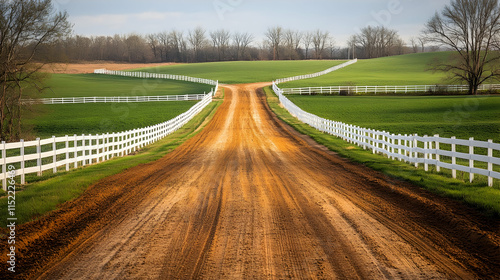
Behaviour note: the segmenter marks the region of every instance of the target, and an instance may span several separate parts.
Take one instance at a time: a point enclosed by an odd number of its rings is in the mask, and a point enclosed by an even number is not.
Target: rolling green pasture
[[[98,134],[110,132],[118,132],[155,125],[171,119],[185,112],[195,105],[197,101],[176,101],[174,102],[125,103],[72,104],[56,105],[37,105],[34,109],[40,112],[37,116],[26,119],[24,124],[29,129],[33,130],[33,134],[37,137],[44,138],[55,136],[91,134]]]
[[[301,133],[309,135],[316,141],[342,156],[384,173],[388,181],[398,184],[400,180],[407,181],[443,196],[452,198],[477,208],[487,215],[500,218],[500,182],[496,182],[493,188],[487,187],[486,177],[476,175],[476,179],[472,185],[468,181],[468,175],[458,171],[458,179],[452,179],[450,171],[445,169],[438,173],[433,166],[430,172],[425,172],[421,166],[418,170],[412,165],[390,159],[360,148],[338,138],[319,131],[299,121],[280,106],[278,99],[269,86],[265,90],[270,107],[280,118]],[[312,98],[295,96],[291,99],[305,109],[324,117],[375,128],[389,127],[393,130],[400,129],[401,133],[412,133],[405,128],[405,123],[411,123],[412,118],[404,113],[399,112],[395,106],[387,105],[392,102],[383,102],[386,96],[375,100],[373,98],[365,99],[366,102],[360,102],[361,97],[350,98],[350,100],[344,100],[344,105],[349,104],[372,111],[364,113],[354,113],[340,105],[343,98],[314,96]],[[479,129],[475,128],[469,131],[480,133],[478,138],[488,138],[499,139],[499,120],[497,112],[493,112],[493,105],[497,107],[500,100],[499,96],[491,99],[481,100],[476,113],[468,115],[464,112],[449,115],[462,119],[462,123],[466,123],[467,116],[478,121],[481,117],[475,117],[471,115],[479,114],[490,120],[492,127],[496,127],[496,137],[493,132],[481,133]],[[432,133],[433,126],[443,126],[440,123],[439,102],[443,102],[455,108],[455,104],[462,104],[457,96],[458,103],[436,99],[431,104],[426,111],[417,106],[417,110],[423,113],[407,112],[417,120],[427,120],[430,124],[413,125],[412,129],[421,128],[421,134]],[[381,109],[399,114],[398,116],[404,118],[399,121],[394,117],[385,112],[378,111],[377,115],[373,113],[373,109]],[[466,130],[458,128],[456,134]],[[497,116],[496,121],[490,113]],[[416,104],[407,106],[415,108]],[[400,105],[406,103],[399,100]],[[488,102],[492,102],[492,106],[488,106]],[[424,97],[421,102],[426,102]],[[359,119],[360,115],[364,119]]]
[[[350,66],[320,77],[280,84],[284,88],[312,87],[325,86],[362,86],[369,85],[373,86],[396,85],[425,85],[448,84],[456,84],[448,80],[446,74],[438,72],[429,71],[429,64],[436,59],[445,59],[452,53],[448,52],[439,52],[437,53],[429,53],[413,54],[380,58],[376,59],[360,60],[356,63]]]
[[[148,96],[171,95],[194,94],[202,94],[211,90],[212,86],[180,81],[157,79],[142,79],[126,77],[90,74],[52,74],[46,84],[49,89],[45,90],[43,94],[37,96],[37,98],[81,97],[126,96]]]
[[[90,134],[97,134],[109,132],[117,132],[150,126],[167,121],[186,111],[196,103],[187,100],[178,102],[124,103],[102,103],[51,105],[34,105],[25,113],[23,135],[23,139],[45,138],[55,136]],[[46,82],[47,89],[42,93],[33,97],[40,98],[114,96],[145,96],[168,95],[199,94],[210,91],[212,87],[208,85],[179,81],[156,79],[143,79],[115,76],[88,74],[53,74]]]
[[[336,61],[328,60],[326,61],[266,61],[236,62],[224,62],[174,65],[168,66],[149,68],[138,69],[133,71],[138,71],[167,74],[185,75],[187,76],[217,80],[221,83],[228,84],[254,83],[259,82],[270,82],[277,79],[300,75],[309,74],[319,72],[343,63],[346,61]]]
[[[397,134],[439,135],[443,137],[450,137],[455,136],[462,139],[473,137],[478,140],[486,141],[491,139],[500,144],[500,96],[480,96],[476,97],[466,96],[359,96],[352,97],[333,96],[288,96],[290,100],[306,111],[328,119],[356,125],[363,127],[386,131]]]

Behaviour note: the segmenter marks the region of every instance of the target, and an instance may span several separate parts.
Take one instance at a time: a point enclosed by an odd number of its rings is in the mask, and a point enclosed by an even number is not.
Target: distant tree
[[[303,43],[305,51],[305,59],[309,59],[309,50],[311,45],[313,41],[313,33],[311,32],[306,32],[303,37]]]
[[[469,86],[469,94],[473,95],[477,94],[479,85],[490,79],[500,77],[500,67],[497,65],[500,60],[499,44],[500,34],[500,6],[498,0],[452,0],[450,5],[447,5],[441,13],[436,13],[434,17],[430,19],[426,26],[425,33],[429,42],[431,42],[446,46],[455,51],[449,60],[436,63],[434,70],[443,71],[451,74],[453,78],[466,82]]]
[[[396,30],[392,30],[382,26],[375,27],[369,26],[364,28],[363,28],[359,34],[355,35],[355,40],[357,47],[361,49],[363,53],[365,58],[375,58],[393,55],[398,53],[400,49],[402,41]]]
[[[268,43],[272,50],[273,56],[273,60],[280,60],[280,49],[282,45],[284,38],[284,31],[282,27],[278,26],[272,28],[268,28],[268,29],[265,35],[267,39],[267,43]]]
[[[233,35],[233,39],[236,55],[236,60],[244,59],[244,56],[247,49],[252,42],[254,38],[252,34],[248,33],[240,33],[238,32]]]
[[[284,40],[286,48],[287,55],[290,60],[299,58],[299,50],[300,44],[302,40],[302,34],[300,31],[296,31],[289,29],[287,29],[284,33]]]
[[[201,61],[200,56],[200,52],[203,48],[206,42],[206,38],[205,35],[206,31],[201,27],[198,27],[192,31],[189,32],[188,36],[188,40],[190,44],[193,51],[194,56],[193,58],[193,62],[197,62]]]
[[[226,53],[229,46],[229,42],[231,37],[230,32],[224,29],[220,29],[213,32],[210,32],[210,37],[214,46],[214,47],[217,51],[218,56],[218,60],[221,61],[226,60]]]
[[[37,74],[42,67],[32,63],[35,56],[42,45],[53,42],[70,31],[71,27],[67,20],[67,13],[55,13],[51,0],[0,0],[0,90],[1,94],[0,103],[0,140],[5,141],[19,140],[21,131],[22,103],[23,91],[27,85],[32,85],[38,88]]]
[[[325,50],[330,37],[330,33],[326,31],[322,31],[318,29],[313,33],[312,40],[314,46],[315,52],[315,58],[318,59],[322,59],[324,51]]]

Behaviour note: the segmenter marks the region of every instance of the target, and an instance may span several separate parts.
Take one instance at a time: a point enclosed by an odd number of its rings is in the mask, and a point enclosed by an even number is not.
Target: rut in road
[[[499,275],[499,221],[485,225],[460,204],[436,197],[407,184],[390,180],[378,173],[340,158],[316,145],[277,120],[267,106],[264,94],[256,90],[264,84],[227,86],[225,99],[214,118],[201,133],[159,161],[134,168],[123,173],[103,180],[88,190],[83,197],[64,206],[46,219],[27,227],[25,256],[41,256],[40,264],[32,265],[39,279],[361,279],[420,279],[439,278],[468,279],[477,277],[494,278]],[[55,249],[46,247],[54,239],[68,241]]]

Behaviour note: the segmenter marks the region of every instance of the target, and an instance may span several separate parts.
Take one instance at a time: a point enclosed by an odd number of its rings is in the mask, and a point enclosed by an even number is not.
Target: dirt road
[[[105,179],[89,189],[80,199],[67,204],[46,218],[21,228],[23,243],[20,254],[19,272],[44,279],[390,279],[467,279],[500,277],[500,224],[498,220],[489,220],[455,202],[436,197],[408,184],[388,179],[383,175],[338,157],[285,126],[270,113],[263,94],[255,90],[264,84],[228,86],[224,103],[212,121],[201,133],[173,152],[157,162],[133,168],[119,175]]]

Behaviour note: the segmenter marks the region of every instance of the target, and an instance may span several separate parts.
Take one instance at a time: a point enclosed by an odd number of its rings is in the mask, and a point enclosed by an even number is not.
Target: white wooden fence
[[[469,87],[465,85],[409,85],[407,86],[336,86],[316,87],[294,88],[282,88],[283,94],[309,95],[318,94],[323,94],[338,95],[342,93],[356,94],[361,93],[387,94],[394,93],[421,93],[444,92],[465,92],[469,90]],[[479,87],[479,91],[496,90],[500,90],[500,84],[486,84]]]
[[[73,104],[96,103],[127,103],[150,102],[156,102],[179,101],[196,101],[203,100],[207,94],[190,94],[188,95],[175,95],[153,96],[131,96],[109,97],[76,97],[54,98],[37,99],[25,101],[34,104]]]
[[[183,81],[206,84],[215,86],[218,85],[218,82],[213,80],[179,75],[163,74],[154,73],[138,72],[133,72],[117,71],[102,69],[98,69],[94,71],[95,74],[99,74],[114,75],[128,77],[142,78],[161,79],[167,79]]]
[[[381,153],[394,160],[399,160],[414,164],[417,168],[422,163],[427,172],[430,165],[435,165],[438,172],[443,168],[451,170],[453,178],[457,178],[457,171],[469,173],[470,182],[474,181],[474,174],[488,176],[488,185],[493,187],[493,179],[500,179],[500,172],[495,171],[500,167],[500,158],[493,155],[500,154],[500,144],[494,143],[491,139],[487,142],[481,141],[476,141],[472,138],[468,140],[462,140],[454,138],[443,138],[438,136],[396,135],[387,132],[364,128],[325,119],[304,111],[292,102],[283,94],[283,90],[273,83],[273,90],[278,96],[283,106],[294,116],[303,122],[321,131],[335,136],[366,149],[370,149],[375,153]],[[459,146],[467,147],[469,153],[460,152]],[[477,150],[485,150],[482,154]],[[445,158],[452,160],[446,161]]]
[[[317,73],[310,74],[297,76],[293,77],[276,80],[276,84],[305,79],[313,78],[321,76],[343,68],[353,64],[357,62],[359,60],[355,59],[342,64]]]
[[[143,147],[153,143],[176,131],[187,123],[211,102],[213,94],[217,92],[218,83],[214,91],[204,96],[203,100],[199,102],[186,112],[173,119],[163,123],[152,126],[119,133],[108,133],[101,135],[91,135],[55,137],[47,139],[31,141],[23,141],[16,143],[0,143],[0,150],[1,155],[0,162],[2,170],[0,177],[4,191],[7,187],[8,167],[13,164],[16,168],[16,176],[21,176],[21,184],[25,184],[25,174],[37,173],[40,177],[43,171],[50,170],[57,172],[59,167],[63,167],[67,170],[108,160],[114,157],[127,155]]]

